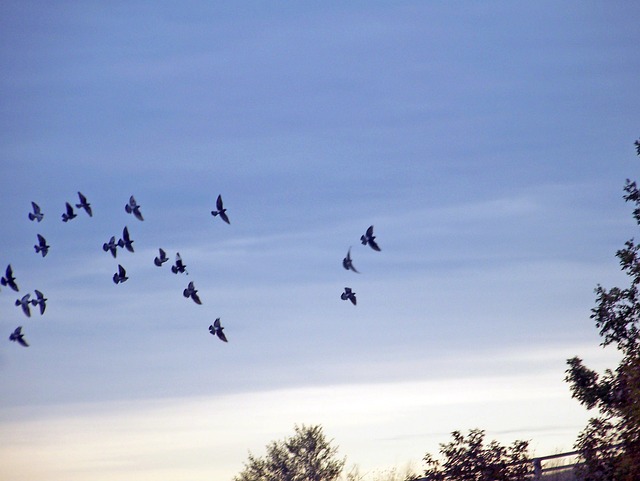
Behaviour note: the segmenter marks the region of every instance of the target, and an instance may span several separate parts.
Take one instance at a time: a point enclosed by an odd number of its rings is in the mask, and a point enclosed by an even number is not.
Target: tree
[[[338,448],[331,445],[331,441],[326,439],[321,426],[303,426],[294,425],[295,435],[280,441],[273,441],[266,447],[267,452],[265,457],[259,458],[250,453],[244,469],[240,474],[235,477],[233,481],[334,481],[339,477],[347,459],[340,459],[336,458]]]
[[[484,443],[485,431],[473,428],[466,437],[457,430],[452,433],[453,441],[440,444],[440,453],[443,460],[438,460],[428,453],[422,458],[426,465],[424,476],[431,481],[524,481],[531,472],[528,454],[528,441],[516,441],[509,447],[502,446],[495,439],[485,446]]]
[[[622,355],[622,359],[615,371],[608,369],[602,375],[586,367],[578,356],[569,359],[565,380],[570,384],[572,396],[589,409],[597,409],[599,415],[589,420],[588,424],[578,437],[575,446],[580,452],[584,463],[578,470],[579,478],[588,481],[601,481],[609,480],[632,481],[640,478],[640,263],[640,246],[632,238],[616,253],[622,269],[630,278],[630,286],[626,288],[614,287],[608,290],[599,285],[595,288],[596,302],[591,315],[602,339],[601,346],[615,345]],[[635,205],[633,216],[640,226],[640,192],[635,181],[626,179],[624,200]],[[636,151],[640,156],[640,139],[635,142]]]

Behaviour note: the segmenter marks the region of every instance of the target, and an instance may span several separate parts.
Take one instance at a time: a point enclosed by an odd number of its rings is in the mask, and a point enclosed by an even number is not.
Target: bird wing
[[[226,213],[227,212],[221,211],[219,213],[221,219],[228,224],[230,224],[230,221]]]
[[[27,317],[31,316],[29,304],[29,300],[30,294],[25,294],[20,301],[21,306],[23,311]]]
[[[223,209],[223,202],[221,196],[222,195],[218,195],[216,202],[216,207],[219,211]]]
[[[228,341],[222,329],[218,329],[216,332],[217,337],[221,340],[225,342],[229,342]]]
[[[367,229],[366,234],[366,236],[370,238],[372,235],[373,237],[373,225],[372,225]]]
[[[369,242],[370,247],[376,251],[381,251],[381,250],[377,243],[373,239],[369,239],[368,244]]]

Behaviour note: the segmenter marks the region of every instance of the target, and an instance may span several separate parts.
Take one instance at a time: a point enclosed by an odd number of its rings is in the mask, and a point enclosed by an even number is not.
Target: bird
[[[19,290],[18,285],[17,287],[15,276],[14,278],[11,265],[9,264],[6,269],[5,274],[0,280],[0,284],[4,286],[8,286],[15,291],[18,292]]]
[[[28,348],[29,344],[25,341],[24,336],[24,334],[22,334],[22,326],[18,326],[10,335],[9,340],[12,341],[17,342],[23,346]]]
[[[228,224],[230,224],[230,221],[226,213],[227,208],[226,210],[223,206],[223,202],[221,196],[222,195],[218,195],[216,202],[216,209],[218,210],[212,211],[211,212],[211,213],[214,217],[219,215],[222,220]]]
[[[66,204],[66,212],[62,214],[62,221],[66,223],[70,220],[71,220],[77,216],[73,210],[73,207],[67,201]]]
[[[113,281],[116,285],[117,284],[125,282],[128,278],[126,275],[126,271],[123,267],[122,265],[118,264],[118,270],[113,276]]]
[[[195,288],[194,282],[193,281],[189,282],[188,287],[183,291],[183,295],[186,299],[190,297],[197,304],[201,305],[202,303],[197,293],[198,292]]]
[[[103,244],[103,250],[106,252],[111,252],[113,258],[116,258],[117,254],[117,248],[118,244],[115,240],[115,236],[112,236],[109,241],[109,242]]]
[[[179,253],[176,253],[176,259],[175,263],[171,268],[171,269],[174,274],[182,273],[189,274],[186,270],[186,264],[184,264],[181,257]]]
[[[46,307],[46,301],[49,300],[44,297],[44,295],[40,291],[36,289],[35,292],[37,299],[33,299],[30,301],[32,306],[39,306],[41,316],[42,315],[43,315],[45,311]]]
[[[351,247],[350,247],[346,256],[343,260],[342,263],[343,267],[347,270],[351,270],[357,273],[359,273],[359,271],[353,266],[351,257],[350,255]]]
[[[30,306],[29,308],[30,302],[30,298],[31,294],[27,293],[20,299],[16,299],[15,304],[17,306],[21,306],[24,313],[27,317],[31,317]]]
[[[357,303],[355,292],[353,292],[351,288],[345,286],[344,291],[341,295],[341,299],[344,300],[350,300],[353,305],[356,305]]]
[[[123,230],[123,236],[120,240],[119,238],[118,244],[121,248],[125,248],[130,252],[134,252],[133,246],[132,245],[134,241],[131,239],[129,234],[128,227],[125,226]]]
[[[225,342],[229,342],[228,341],[223,331],[224,327],[221,326],[220,322],[220,318],[217,318],[212,325],[209,326],[209,331],[212,335],[216,335],[219,339]]]
[[[371,225],[367,230],[365,234],[361,236],[360,240],[363,245],[367,245],[367,244],[374,250],[379,251],[381,250],[377,243],[375,242],[375,238],[376,238],[373,234],[373,225]]]
[[[42,257],[46,256],[49,250],[50,246],[46,244],[46,240],[42,235],[38,234],[37,235],[38,241],[38,245],[34,245],[35,251],[37,253],[41,253]]]
[[[143,221],[144,219],[140,211],[140,207],[137,203],[133,195],[131,195],[128,204],[125,205],[125,209],[127,213],[133,213],[133,214],[138,220]]]
[[[32,201],[31,203],[32,205],[33,212],[28,214],[28,216],[31,221],[36,220],[38,221],[36,222],[41,222],[43,218],[44,214],[41,211],[41,209],[38,204]]]
[[[89,216],[92,217],[92,210],[90,205],[87,201],[86,197],[80,192],[78,192],[78,194],[80,202],[79,204],[75,204],[76,208],[80,209],[80,208],[84,209]]]
[[[154,257],[154,264],[159,267],[161,267],[164,263],[168,261],[168,258],[165,251],[161,248],[159,248],[159,256]]]

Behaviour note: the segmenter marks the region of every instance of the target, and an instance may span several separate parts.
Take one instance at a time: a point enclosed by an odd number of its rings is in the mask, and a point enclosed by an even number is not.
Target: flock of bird
[[[35,289],[33,294],[27,293],[15,300],[15,305],[20,308],[27,317],[31,317],[31,307],[38,307],[41,316],[45,313],[47,299],[41,291]],[[113,258],[117,258],[118,248],[134,253],[134,241],[126,225],[117,241],[116,236],[112,236],[102,247],[104,252],[110,253]],[[0,280],[1,286],[7,286],[16,292],[20,291],[15,278],[11,264],[9,264]],[[140,206],[132,194],[125,206],[126,213],[131,214],[139,221],[144,221]],[[381,251],[373,232],[372,224],[360,238],[361,245],[368,245],[375,251]],[[219,194],[216,200],[216,209],[210,212],[213,217],[220,217],[225,223],[231,224],[221,196]],[[190,281],[183,291],[183,296],[194,301],[198,306],[202,304],[194,282]],[[209,327],[209,332],[224,342],[229,342],[218,317]],[[38,243],[34,245],[35,252],[43,257],[47,256],[50,248],[44,236],[37,233]],[[83,210],[90,217],[94,217],[91,205],[82,193],[78,192],[79,202],[74,204],[76,209]],[[188,274],[186,267],[178,251],[175,255],[175,261],[171,267],[171,272],[175,274]],[[32,212],[27,213],[29,220],[39,223],[43,220],[44,214],[38,204],[32,201]],[[112,278],[116,285],[126,282],[129,278],[126,269],[119,263],[117,269]],[[25,347],[29,346],[24,337],[22,326],[18,326],[10,335],[9,340],[16,342]],[[65,211],[62,215],[62,222],[66,223],[74,219],[78,216],[71,203],[65,202]],[[159,247],[158,255],[153,259],[154,266],[161,267],[170,260],[165,250]],[[351,287],[345,287],[340,299],[350,301],[353,305],[357,305],[356,294]],[[351,246],[342,262],[344,269],[359,273],[354,266],[351,256]]]

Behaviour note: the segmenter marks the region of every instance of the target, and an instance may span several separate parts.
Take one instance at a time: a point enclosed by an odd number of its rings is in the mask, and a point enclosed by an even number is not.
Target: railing
[[[534,458],[529,461],[533,464],[534,471],[533,476],[533,481],[541,481],[543,474],[564,470],[572,469],[583,463],[577,462],[569,464],[546,467],[544,467],[542,463],[549,460],[575,456],[579,455],[580,451],[576,451],[561,453]]]

